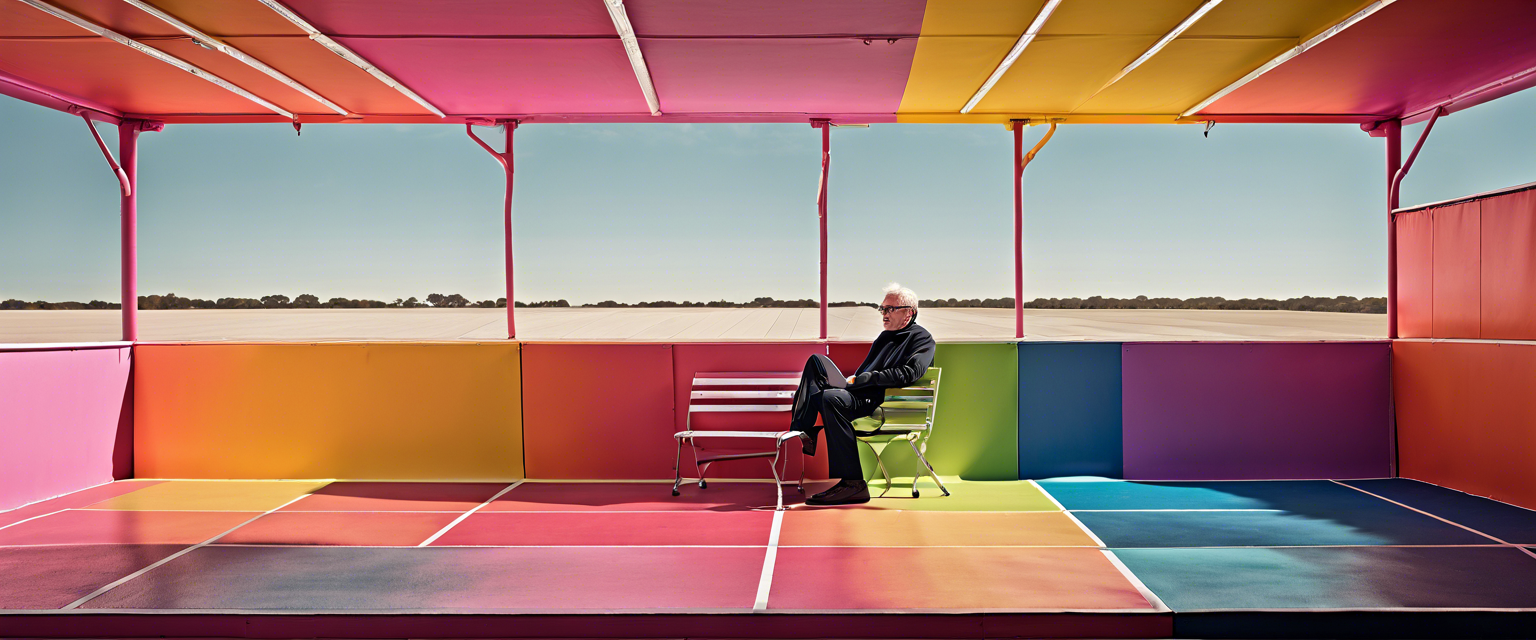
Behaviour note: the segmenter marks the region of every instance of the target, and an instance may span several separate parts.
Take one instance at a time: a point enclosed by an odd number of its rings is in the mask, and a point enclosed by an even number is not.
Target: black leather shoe
[[[802,444],[802,452],[807,456],[815,456],[817,440],[807,433],[801,432],[798,436]]]
[[[842,489],[848,485],[848,481],[844,480],[840,480],[830,487],[809,497],[807,501],[814,499],[822,499]]]
[[[813,496],[806,501],[806,505],[821,506],[826,506],[867,503],[871,498],[866,484],[862,483],[854,484],[850,483],[845,485],[840,484],[822,495]]]

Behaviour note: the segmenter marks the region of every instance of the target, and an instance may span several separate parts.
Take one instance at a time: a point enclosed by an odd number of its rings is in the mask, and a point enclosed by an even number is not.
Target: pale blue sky
[[[309,125],[298,138],[288,125],[176,125],[141,137],[140,292],[202,297],[313,294],[387,300],[442,291],[483,300],[501,295],[501,173],[493,160],[464,138],[462,127],[443,125]],[[1226,125],[1202,139],[1199,126],[1064,125],[1026,176],[1026,298],[1103,295],[1226,296],[1385,295],[1384,143],[1351,125]],[[817,297],[815,188],[820,134],[806,125],[635,125],[526,125],[518,131],[516,221],[518,299],[583,302]],[[1010,134],[998,125],[886,125],[834,131],[830,210],[832,300],[874,300],[881,285],[897,279],[925,297],[1004,297],[1012,294]],[[117,185],[78,118],[7,98],[0,101],[0,299],[118,300]],[[1536,129],[1528,121],[1536,95],[1529,91],[1442,119],[1404,188],[1404,204],[1432,201],[1536,180]],[[1405,152],[1420,127],[1405,134]]]

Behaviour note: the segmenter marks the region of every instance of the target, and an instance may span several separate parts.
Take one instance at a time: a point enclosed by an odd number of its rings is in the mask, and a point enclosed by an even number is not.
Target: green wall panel
[[[941,476],[958,476],[967,480],[1014,480],[1018,478],[1018,384],[1017,345],[1013,343],[951,343],[938,345],[934,366],[943,367],[935,429],[929,443],[927,456]],[[887,468],[894,477],[910,478],[917,464],[906,443],[893,443],[885,457]],[[863,445],[865,472],[878,479],[880,473]],[[918,486],[931,486],[931,481]]]

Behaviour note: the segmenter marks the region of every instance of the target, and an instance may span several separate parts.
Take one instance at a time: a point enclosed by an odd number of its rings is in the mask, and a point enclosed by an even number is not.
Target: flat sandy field
[[[506,338],[504,309],[426,309],[317,309],[141,311],[140,341],[498,340]],[[1043,341],[1095,340],[1108,341],[1278,340],[1292,341],[1385,339],[1386,315],[1280,311],[1123,310],[1025,310],[1025,339]],[[527,341],[724,341],[815,340],[818,332],[818,309],[636,309],[540,308],[516,310],[519,339]],[[77,342],[112,341],[120,338],[120,317],[117,311],[0,311],[0,343]],[[942,341],[993,341],[1013,338],[1014,315],[1011,309],[922,309],[918,322]],[[829,309],[829,340],[869,340],[880,331],[878,314],[866,306]]]

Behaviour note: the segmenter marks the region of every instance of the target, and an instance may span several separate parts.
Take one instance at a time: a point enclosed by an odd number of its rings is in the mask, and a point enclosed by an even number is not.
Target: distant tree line
[[[1038,298],[1025,304],[1025,308],[1042,309],[1183,309],[1206,310],[1282,310],[1380,314],[1386,312],[1386,298],[1322,297],[1304,297],[1281,300],[1262,298],[1229,300],[1221,297],[1177,298],[1150,298],[1146,296],[1124,299],[1094,296],[1087,298]],[[323,301],[313,294],[303,294],[291,299],[283,295],[271,295],[258,298],[221,298],[214,300],[181,297],[170,293],[162,295],[139,296],[140,310],[189,309],[325,309],[348,308],[505,308],[506,298],[473,302],[459,294],[429,294],[423,302],[413,297],[390,302],[336,297]],[[588,308],[815,308],[820,304],[812,299],[778,300],[771,297],[758,297],[745,304],[723,300],[709,302],[669,301],[622,303],[610,300],[579,305]],[[0,301],[0,310],[61,310],[120,309],[120,304],[93,300],[88,303],[9,300]],[[944,299],[920,300],[922,308],[1013,308],[1014,298]],[[572,306],[566,299],[528,303],[516,302],[516,308],[568,308]],[[843,301],[828,304],[832,307],[877,306],[873,303]]]

